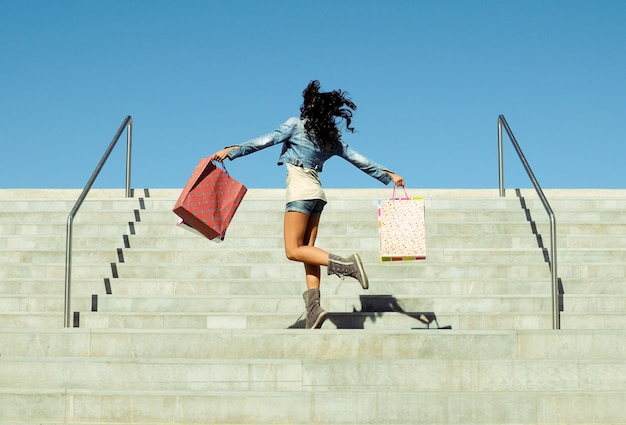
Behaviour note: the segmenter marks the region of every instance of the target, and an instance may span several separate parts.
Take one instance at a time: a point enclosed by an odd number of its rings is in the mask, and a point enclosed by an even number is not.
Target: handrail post
[[[553,324],[553,329],[560,329],[560,304],[557,265],[556,219],[554,213],[537,180],[520,147],[503,115],[500,115],[498,119],[498,135],[500,192],[500,197],[504,197],[504,181],[503,164],[502,141],[502,127],[503,125],[535,189],[549,217],[550,223],[550,233],[551,237],[550,256],[552,296]]]
[[[504,178],[503,152],[502,133],[502,122],[499,116],[497,123],[498,139],[498,154],[499,176],[499,197],[505,197]]]
[[[127,116],[115,135],[94,171],[68,216],[67,220],[66,241],[65,281],[64,318],[64,327],[72,327],[71,308],[71,268],[73,221],[75,216],[87,195],[114,147],[121,136],[125,128],[127,129],[126,177],[125,197],[131,197],[130,180],[130,173],[131,169],[130,165],[131,157],[132,133],[132,120],[131,116]]]
[[[72,326],[70,309],[71,301],[71,287],[70,283],[71,279],[71,262],[72,240],[72,228],[73,216],[69,215],[67,220],[66,237],[66,252],[65,275],[64,319],[64,327],[68,328]]]
[[[126,176],[125,197],[128,198],[132,197],[131,190],[131,167],[132,145],[132,119],[129,115],[126,128],[127,130],[127,139],[126,162]]]
[[[556,225],[557,224],[553,213],[550,217],[551,243],[551,267],[552,289],[552,298],[553,320],[553,329],[560,329],[560,298],[558,277],[557,270],[557,246]]]

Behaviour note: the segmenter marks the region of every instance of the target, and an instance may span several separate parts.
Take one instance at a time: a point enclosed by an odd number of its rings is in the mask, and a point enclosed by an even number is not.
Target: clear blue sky
[[[299,111],[302,90],[312,78],[321,80],[323,90],[346,89],[358,107],[354,122],[359,134],[346,134],[345,141],[353,148],[404,176],[409,188],[497,188],[497,115],[504,114],[543,188],[626,188],[624,167],[626,123],[626,0],[434,1],[410,0],[366,0],[166,1],[0,0],[0,188],[83,188],[123,119],[131,114],[134,124],[132,187],[140,188],[178,188],[184,185],[197,162],[225,145],[240,143],[270,131]],[[275,165],[280,149],[276,147],[226,164],[231,174],[249,187],[284,187],[284,169]],[[383,187],[380,183],[340,159],[330,159],[321,177],[325,187]],[[121,140],[96,183],[95,187],[124,187],[125,143]],[[506,138],[505,160],[507,188],[531,186]]]

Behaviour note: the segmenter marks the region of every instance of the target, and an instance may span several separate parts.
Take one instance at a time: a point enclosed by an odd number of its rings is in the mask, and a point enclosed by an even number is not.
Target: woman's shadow
[[[355,309],[351,312],[339,313],[328,312],[326,320],[331,322],[335,325],[337,329],[365,329],[367,321],[374,323],[378,320],[383,318],[386,313],[392,313],[404,315],[415,320],[415,326],[411,326],[410,329],[451,329],[451,326],[440,326],[434,312],[413,312],[405,310],[398,299],[391,295],[360,295],[361,311]],[[304,328],[304,320],[299,320],[288,328]]]

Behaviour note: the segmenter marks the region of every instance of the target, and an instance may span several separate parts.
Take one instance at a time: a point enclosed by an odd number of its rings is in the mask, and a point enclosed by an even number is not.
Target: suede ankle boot
[[[303,293],[303,298],[305,302],[306,308],[306,323],[305,327],[308,329],[316,329],[320,328],[323,323],[324,319],[326,318],[327,312],[322,309],[320,305],[320,289],[309,289]]]
[[[359,254],[355,253],[354,254],[346,258],[341,257],[334,254],[329,254],[329,257],[327,269],[329,275],[335,274],[341,277],[348,276],[358,280],[363,289],[368,289],[369,285],[367,275],[366,276]]]

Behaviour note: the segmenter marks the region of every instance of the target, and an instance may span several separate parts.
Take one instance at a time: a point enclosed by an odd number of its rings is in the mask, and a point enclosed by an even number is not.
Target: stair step
[[[460,392],[406,391],[392,391],[364,392],[360,390],[324,391],[221,391],[90,391],[60,388],[48,390],[1,390],[0,396],[7,400],[8,407],[3,413],[7,423],[21,423],[124,424],[129,422],[145,424],[168,423],[204,423],[249,425],[253,424],[312,424],[339,423],[349,425],[380,423],[380,418],[385,418],[385,423],[402,424],[456,424],[479,423],[493,424],[516,423],[567,423],[572,424],[619,423],[623,421],[625,396],[623,392],[607,391],[579,391],[556,393],[549,391],[464,391]],[[24,410],[23,405],[36,406],[41,408]],[[68,405],[74,408],[66,411]]]
[[[587,391],[606,391],[621,383],[626,372],[626,364],[620,360],[584,359],[554,360],[532,359],[515,361],[504,359],[438,360],[406,359],[393,361],[352,359],[340,360],[260,359],[186,359],[109,357],[105,359],[65,357],[9,357],[2,360],[11,367],[5,368],[6,388],[54,388],[59,385],[76,390],[103,391],[115,391],[125,387],[134,392],[155,391],[189,391],[212,392],[247,391],[315,391],[320,393],[352,390],[363,388],[374,394],[380,391],[440,392],[475,391],[500,392],[517,391],[521,388],[535,392],[550,391],[579,392],[583,381]]]
[[[424,312],[421,317],[416,318],[398,313],[341,313],[329,312],[330,317],[323,325],[324,329],[419,329],[494,330],[549,329],[552,325],[552,312],[480,313],[444,313]],[[257,313],[136,313],[90,312],[86,306],[80,314],[80,326],[84,328],[175,329],[296,329],[304,327],[303,317],[297,314]],[[611,312],[597,312],[561,312],[561,328],[570,330],[609,329],[626,329],[626,315],[623,311]],[[63,311],[51,312],[8,312],[0,313],[0,320],[4,328],[14,328],[51,329],[62,328],[64,323]]]
[[[136,264],[160,262],[167,263],[181,262],[186,263],[194,262],[213,263],[221,263],[236,256],[242,259],[261,264],[286,262],[284,248],[265,249],[260,252],[258,249],[224,246],[223,249],[218,248],[201,251],[177,251],[141,248],[73,249],[72,254],[72,264],[87,264],[108,263],[121,261]],[[489,249],[465,248],[460,249],[450,248],[436,248],[428,246],[427,257],[429,265],[435,263],[465,263],[469,262],[497,264],[530,263],[535,259],[543,257],[543,252],[538,249],[502,248],[495,252],[493,248]],[[626,263],[626,249],[609,249],[587,248],[589,249],[559,250],[560,260],[566,263],[607,262]],[[22,263],[47,263],[65,261],[66,250],[48,250],[20,249],[0,250],[3,262]],[[362,251],[362,260],[370,262],[379,260],[379,254],[371,249],[378,249],[378,240],[369,251]]]
[[[138,278],[134,279],[108,279],[112,294],[119,295],[227,295],[233,296],[248,295],[275,295],[298,294],[305,290],[303,279],[282,278],[262,280],[252,283],[247,279],[223,279],[218,277],[213,279],[204,278],[196,279],[175,278],[167,280]],[[372,282],[369,292],[383,294],[408,295],[455,295],[459,296],[503,293],[514,294],[533,294],[550,293],[550,283],[542,279],[512,279],[506,278],[485,280],[481,279],[461,278],[453,280],[442,278],[435,278],[427,280],[416,280],[407,285],[406,279],[396,277]],[[43,295],[58,295],[64,287],[64,282],[60,279],[55,280],[28,278],[8,278],[0,282],[0,292],[9,295],[23,295],[35,293]],[[603,281],[567,280],[567,293],[624,294],[624,288],[620,281]],[[342,280],[324,276],[322,287],[322,294],[353,295],[361,293],[361,288],[353,281]],[[76,288],[87,294],[104,294],[105,286],[103,278],[74,280]]]
[[[113,312],[130,312],[134,311],[149,312],[217,312],[242,313],[246,312],[265,313],[280,313],[299,312],[303,306],[303,299],[299,296],[218,296],[118,296],[113,295],[100,297],[99,304],[101,310]],[[523,312],[551,311],[551,300],[547,294],[544,296],[524,295],[490,295],[469,296],[460,299],[456,296],[446,296],[440,295],[411,297],[407,296],[399,297],[380,296],[378,303],[385,309],[396,308],[406,311],[477,312],[490,311]],[[361,307],[358,297],[325,297],[321,304],[332,311],[360,311]],[[626,296],[616,300],[615,296],[606,296],[591,302],[595,305],[613,307],[613,311],[619,311],[617,307],[625,300]],[[585,308],[589,301],[588,297],[578,298],[566,297],[567,304],[574,311]],[[373,308],[377,308],[376,301],[369,301],[375,304]]]
[[[78,357],[116,357],[202,359],[236,359],[244,358],[267,359],[384,359],[388,360],[409,359],[448,359],[452,360],[485,359],[623,359],[626,355],[626,347],[623,343],[626,329],[559,330],[475,331],[447,330],[387,330],[321,329],[317,330],[295,329],[273,330],[253,329],[249,330],[139,329],[74,329],[0,329],[0,345],[3,357],[27,356]]]
[[[472,330],[481,329],[502,330],[543,328],[550,328],[552,321],[551,313],[534,312],[530,313],[455,313],[413,312],[406,314],[387,312],[364,312],[344,313],[330,311],[322,329],[373,329],[388,330],[401,329],[405,330],[436,329]],[[183,329],[301,329],[305,327],[304,315],[296,313],[289,314],[267,313],[151,313],[132,314],[120,313],[93,313],[88,312],[80,315],[80,326],[86,328]],[[607,320],[611,325],[606,329],[619,329],[618,325],[624,323],[625,314],[607,315]],[[577,321],[583,325],[575,327],[584,329],[590,322],[588,318]]]

